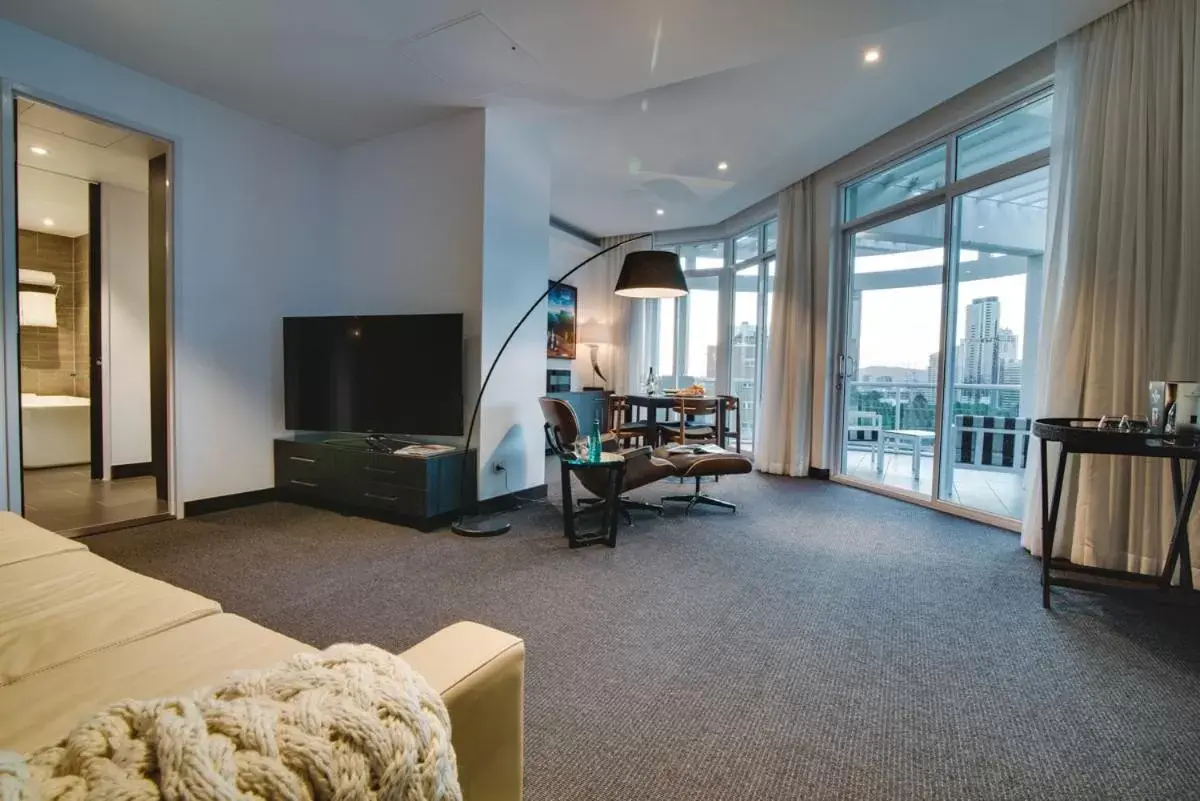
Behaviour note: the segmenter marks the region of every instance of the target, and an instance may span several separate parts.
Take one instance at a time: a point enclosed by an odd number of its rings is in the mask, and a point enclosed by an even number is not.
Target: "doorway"
[[[166,386],[166,247],[168,142],[29,98],[15,96],[18,339],[20,402],[20,457],[23,515],[41,526],[73,537],[169,517]]]

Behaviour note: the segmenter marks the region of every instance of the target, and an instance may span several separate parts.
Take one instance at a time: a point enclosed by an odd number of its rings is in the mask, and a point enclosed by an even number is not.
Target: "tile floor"
[[[980,470],[958,467],[954,471],[951,501],[992,514],[1020,519],[1024,513],[1025,493],[1023,472]],[[866,450],[852,450],[847,453],[845,473],[857,479],[916,492],[927,497],[932,494],[933,458],[928,452],[921,457],[919,481],[913,481],[911,452],[886,453],[883,474],[879,474],[872,462],[872,453]]]
[[[156,498],[154,477],[129,478],[112,481],[92,481],[88,465],[24,470],[25,517],[40,526],[60,533],[77,535],[108,528],[118,523],[160,516],[167,513],[166,503]]]

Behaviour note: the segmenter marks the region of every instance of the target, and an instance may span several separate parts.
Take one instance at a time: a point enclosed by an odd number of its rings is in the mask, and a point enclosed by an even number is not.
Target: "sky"
[[[941,349],[940,337],[942,285],[925,286],[862,292],[859,368],[885,366],[925,370],[928,366],[929,356]],[[965,309],[975,298],[997,296],[1000,302],[1000,326],[1016,333],[1022,346],[1024,342],[1025,292],[1026,278],[1023,274],[1003,277],[960,282],[955,325],[956,343],[964,339],[966,318]],[[939,266],[942,261],[941,248],[919,251],[858,258],[855,263],[855,273],[870,273],[924,266]],[[965,250],[961,258],[964,266],[979,259],[979,253]]]

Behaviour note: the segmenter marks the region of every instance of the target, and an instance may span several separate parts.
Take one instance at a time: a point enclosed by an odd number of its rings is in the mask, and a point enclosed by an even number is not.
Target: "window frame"
[[[954,255],[958,221],[954,209],[956,199],[979,189],[1050,166],[1050,147],[1024,155],[961,179],[956,179],[959,141],[962,137],[1006,115],[1054,94],[1055,88],[1051,78],[1019,95],[993,105],[930,138],[918,142],[906,150],[836,183],[831,276],[836,282],[837,299],[832,330],[836,348],[831,429],[839,439],[844,436],[845,392],[845,328],[851,302],[849,257],[853,252],[853,237],[858,233],[940,206],[945,209],[944,224],[943,287],[950,287],[957,270]],[[931,192],[901,201],[850,221],[845,220],[846,190],[857,183],[943,143],[947,146],[944,185]],[[940,496],[945,450],[943,438],[948,427],[949,412],[945,404],[947,343],[943,342],[939,349],[935,431],[939,452],[933,462],[932,484],[934,491],[932,499],[893,488],[861,483],[844,475],[844,446],[833,449],[833,467],[837,479],[869,490],[1001,527],[1013,527],[1013,520],[943,500]],[[949,339],[949,317],[954,299],[948,288],[943,294],[940,330]]]
[[[759,269],[757,292],[757,326],[759,330],[755,355],[755,377],[756,407],[761,408],[767,337],[762,329],[767,319],[767,289],[769,282],[766,266],[771,260],[777,260],[779,219],[773,214],[743,227],[732,234],[719,239],[704,237],[659,248],[678,254],[681,248],[698,245],[720,243],[723,248],[723,264],[720,268],[685,269],[686,278],[718,278],[718,343],[715,388],[718,393],[727,394],[732,390],[731,366],[733,343],[733,315],[737,272],[756,265]],[[672,365],[661,365],[658,360],[660,348],[660,300],[645,300],[645,309],[647,340],[644,344],[648,364],[654,368],[658,376],[670,375],[677,378],[685,372],[688,343],[689,297],[675,298],[674,347],[672,351]],[[758,234],[758,248],[755,254],[740,261],[734,261],[736,240],[755,230]],[[776,246],[768,249],[766,231],[769,224],[776,225]]]
[[[950,199],[1049,163],[1050,147],[1024,155],[961,179],[956,179],[959,142],[962,136],[973,132],[1009,114],[1054,94],[1053,82],[1044,82],[1033,89],[968,119],[948,130],[943,131],[838,182],[836,186],[835,230],[839,236],[852,229],[860,230],[876,226],[946,202]],[[921,195],[906,199],[850,220],[846,220],[846,191],[854,185],[942,145],[946,145],[945,179],[942,186]]]

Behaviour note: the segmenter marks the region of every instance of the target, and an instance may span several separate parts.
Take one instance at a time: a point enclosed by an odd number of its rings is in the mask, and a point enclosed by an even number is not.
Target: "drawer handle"
[[[307,463],[312,464],[316,462],[316,460],[312,458],[303,457],[295,456],[290,456],[289,459],[293,461]]]
[[[291,479],[290,482],[292,484],[301,486],[309,488],[315,488],[319,486],[315,483],[296,479]]]
[[[396,497],[392,497],[379,495],[368,492],[364,492],[362,496],[373,499],[390,502],[394,502],[399,499]]]
[[[380,468],[368,465],[364,467],[364,471],[390,475],[394,475],[397,471],[390,469]]]

